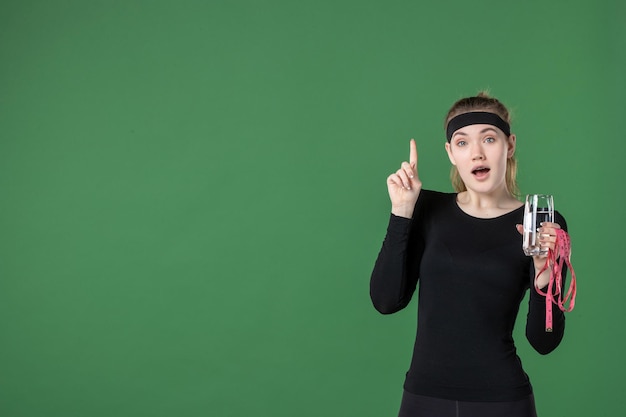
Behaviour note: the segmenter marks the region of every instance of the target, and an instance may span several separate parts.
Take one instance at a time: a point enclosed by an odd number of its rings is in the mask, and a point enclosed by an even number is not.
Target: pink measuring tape
[[[549,249],[545,265],[537,274],[535,278],[535,289],[541,295],[546,297],[546,332],[552,332],[553,328],[552,304],[557,305],[562,312],[569,312],[573,310],[575,304],[576,290],[576,279],[574,271],[570,261],[571,253],[571,243],[569,235],[563,229],[557,229],[555,249]],[[537,287],[536,280],[539,275],[547,269],[550,269],[550,278],[546,294]],[[563,298],[563,284],[562,271],[564,262],[566,263],[571,273],[571,280],[567,294]],[[569,307],[566,306],[569,298]]]

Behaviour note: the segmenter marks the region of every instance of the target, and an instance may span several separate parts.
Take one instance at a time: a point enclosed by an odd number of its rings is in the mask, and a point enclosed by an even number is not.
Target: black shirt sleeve
[[[420,224],[423,201],[427,199],[428,190],[421,190],[412,220],[391,214],[388,225],[387,232],[373,270],[370,281],[370,297],[375,308],[382,314],[389,314],[394,313],[406,307],[409,303],[416,288],[419,275],[419,266],[424,247],[423,233]]]

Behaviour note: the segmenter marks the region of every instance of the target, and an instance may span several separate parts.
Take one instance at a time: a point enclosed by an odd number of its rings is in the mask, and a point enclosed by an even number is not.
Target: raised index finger
[[[416,147],[416,143],[414,139],[410,139],[410,157],[409,162],[412,167],[416,167],[417,163],[418,156]]]

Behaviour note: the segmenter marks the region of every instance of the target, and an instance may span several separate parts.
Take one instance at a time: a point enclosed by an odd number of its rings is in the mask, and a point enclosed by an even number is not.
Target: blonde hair
[[[445,119],[444,130],[451,119],[460,114],[475,111],[486,111],[494,113],[499,116],[510,125],[511,123],[510,113],[506,107],[498,100],[492,97],[486,92],[482,91],[475,96],[461,99],[454,103],[448,112]],[[507,160],[505,178],[505,183],[508,191],[515,197],[519,197],[520,193],[516,178],[517,172],[517,161],[514,154]],[[459,174],[457,168],[453,165],[451,168],[450,176],[453,187],[456,192],[462,192],[467,190],[466,186]]]

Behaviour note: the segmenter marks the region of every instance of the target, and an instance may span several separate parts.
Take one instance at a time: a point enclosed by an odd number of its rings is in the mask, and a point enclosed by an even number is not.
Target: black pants
[[[522,400],[506,402],[475,402],[459,401],[435,398],[413,394],[406,391],[404,392],[398,417],[537,417],[534,399],[532,395]]]

